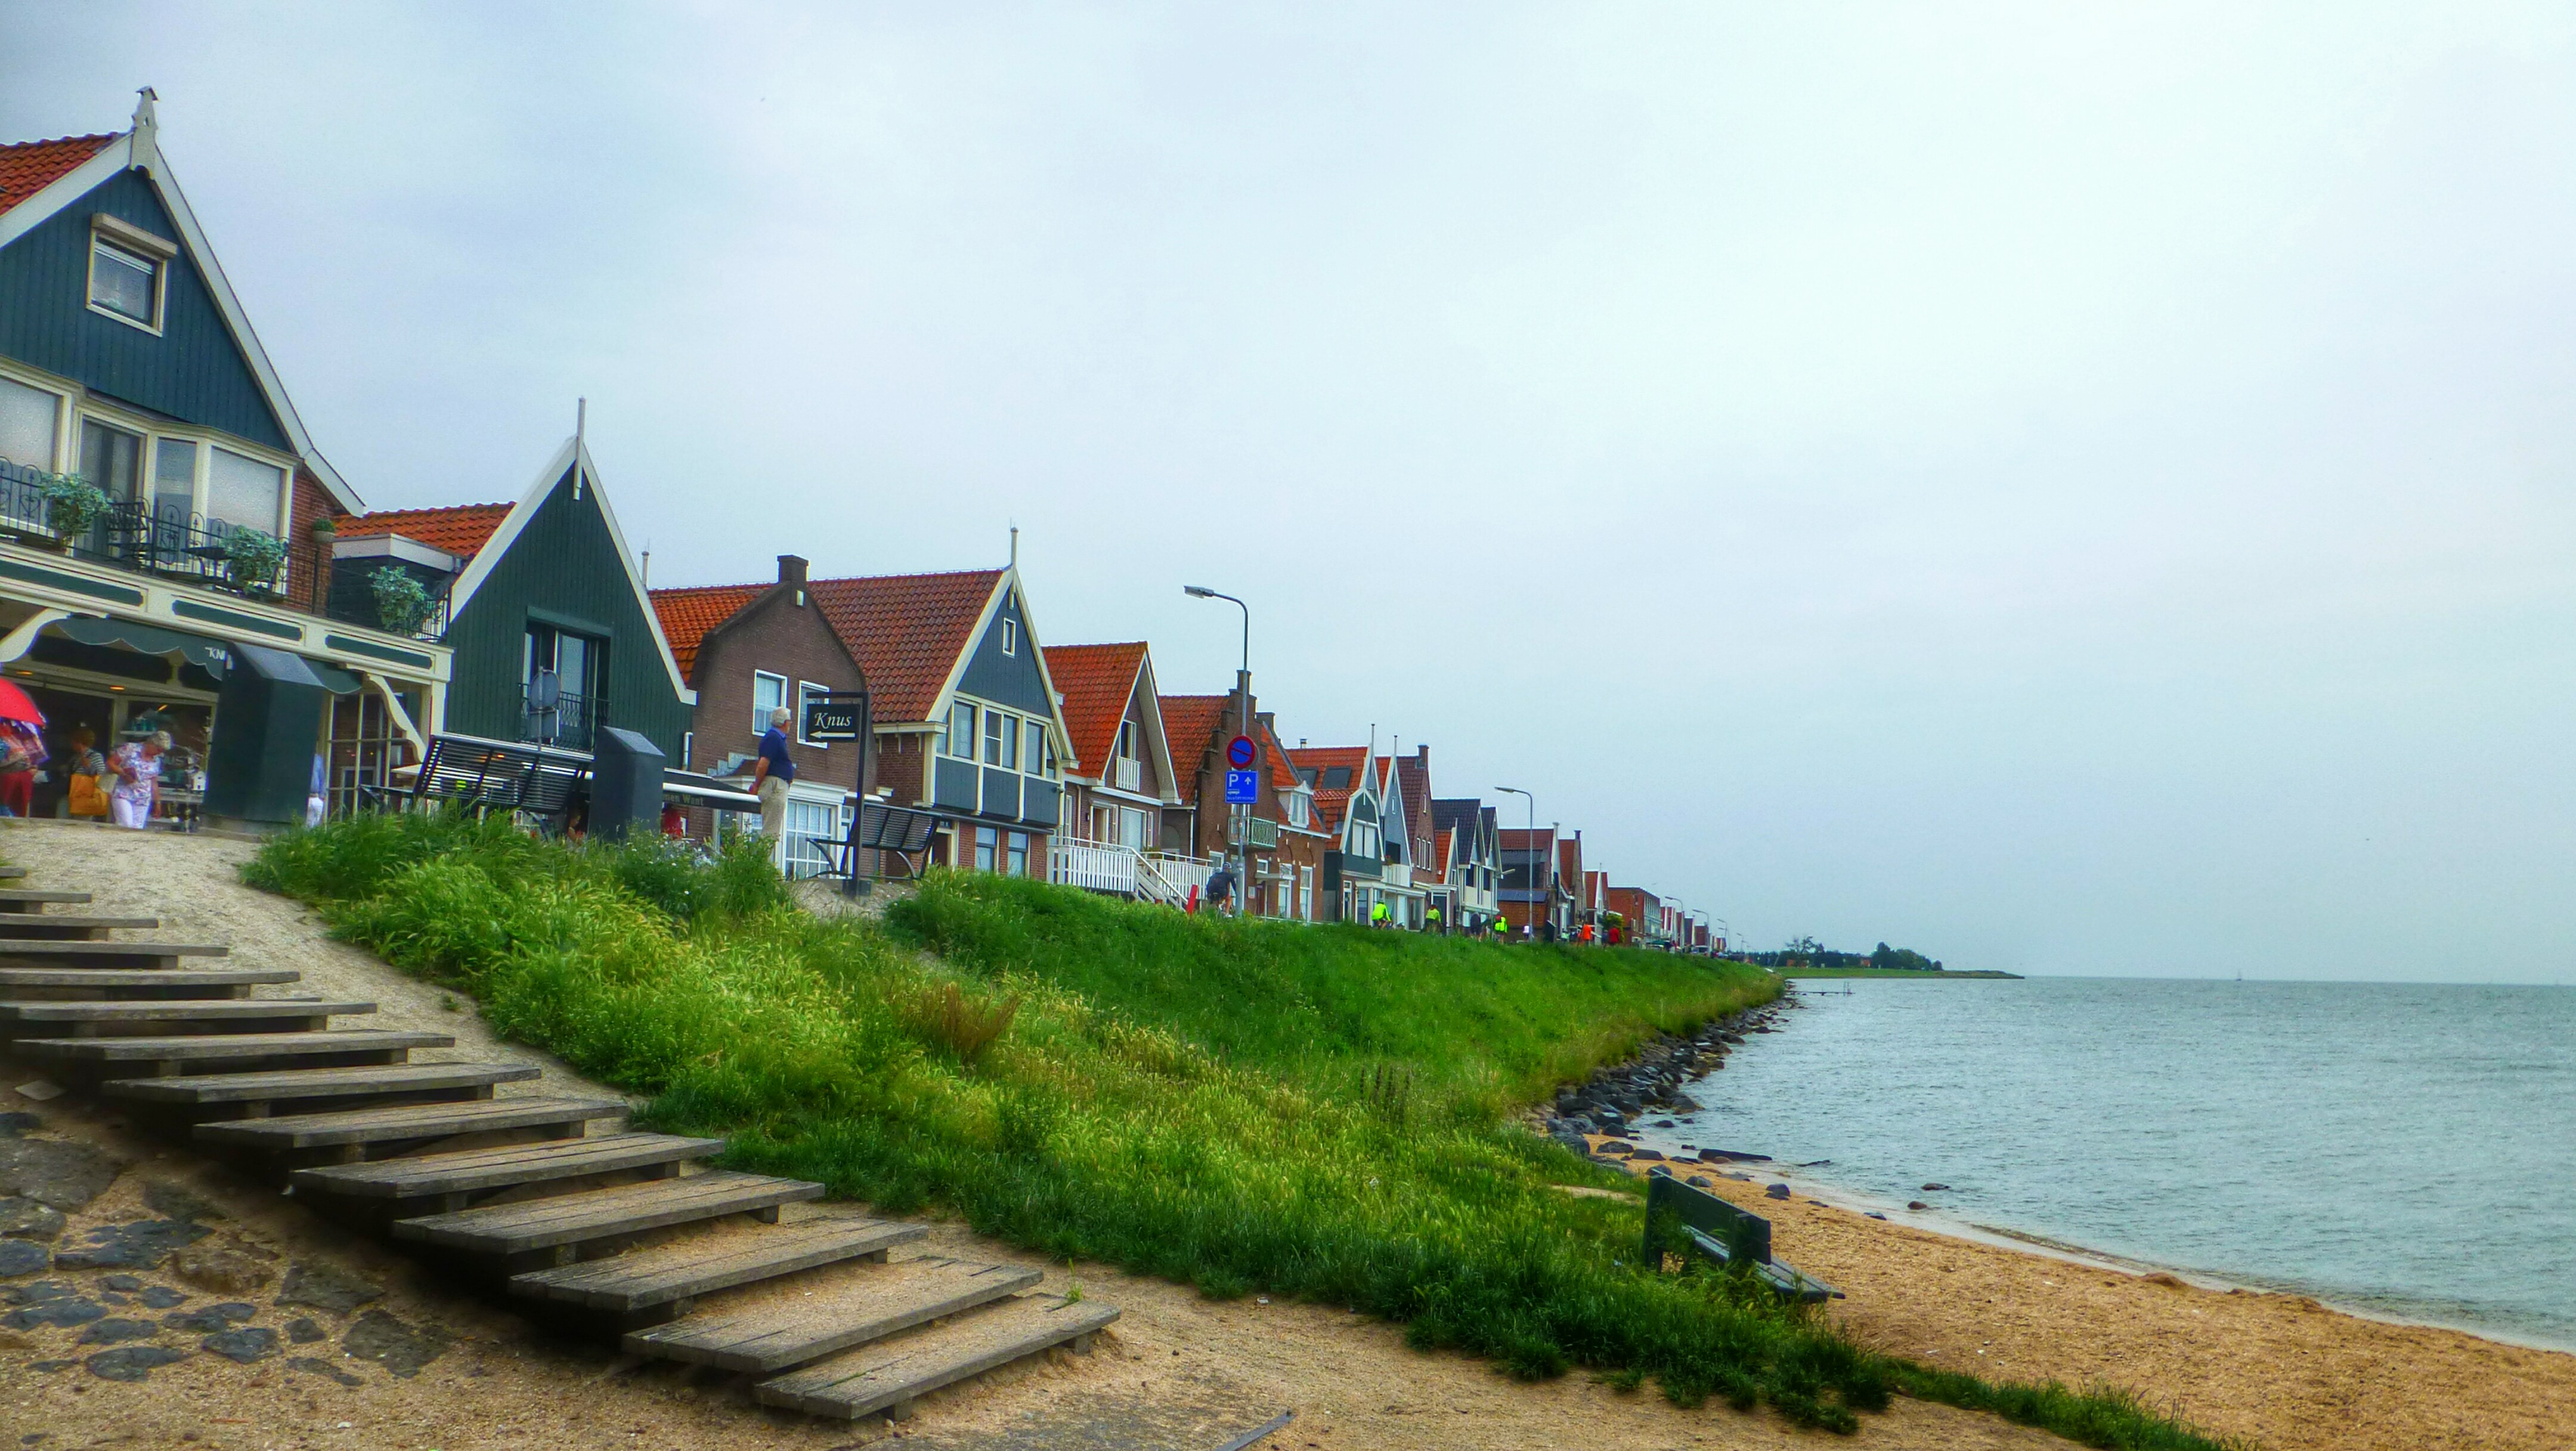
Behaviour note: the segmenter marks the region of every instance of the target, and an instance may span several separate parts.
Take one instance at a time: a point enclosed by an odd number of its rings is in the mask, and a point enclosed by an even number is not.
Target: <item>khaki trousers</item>
[[[757,792],[761,807],[762,833],[765,840],[778,841],[783,833],[789,783],[777,776],[763,777]]]

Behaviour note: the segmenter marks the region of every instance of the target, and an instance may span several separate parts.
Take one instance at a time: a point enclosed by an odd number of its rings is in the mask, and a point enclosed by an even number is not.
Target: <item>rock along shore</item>
[[[1683,1091],[1686,1082],[1722,1069],[1728,1052],[1752,1034],[1773,1032],[1779,1015],[1790,1005],[1786,998],[1712,1020],[1690,1035],[1661,1034],[1628,1060],[1596,1071],[1583,1085],[1560,1089],[1550,1108],[1534,1112],[1534,1127],[1581,1156],[1593,1155],[1586,1134],[1619,1134],[1633,1121],[1654,1112],[1698,1113],[1705,1107]]]

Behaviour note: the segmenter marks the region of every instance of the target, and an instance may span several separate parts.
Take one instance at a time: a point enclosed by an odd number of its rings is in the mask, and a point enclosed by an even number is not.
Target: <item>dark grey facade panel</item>
[[[971,813],[977,810],[977,778],[979,768],[972,762],[941,756],[934,763],[933,803],[940,807]]]
[[[1021,777],[1015,772],[990,767],[982,768],[982,782],[981,815],[1004,819],[1018,819],[1021,814],[1020,787]]]
[[[1051,828],[1059,824],[1061,787],[1058,783],[1037,778],[1025,778],[1023,786],[1024,802],[1023,817],[1030,825]]]
[[[0,250],[0,354],[85,384],[99,393],[190,424],[210,428],[289,454],[292,447],[176,227],[143,173],[128,171],[112,178]],[[102,212],[182,246],[182,253],[168,264],[162,330],[158,336],[90,310],[87,304],[92,216]]]
[[[1017,598],[1006,598],[974,647],[959,687],[965,694],[1051,719],[1056,713],[1038,664],[1036,647],[1019,612]],[[1004,621],[1011,623],[1015,649],[1010,655],[1003,652]]]

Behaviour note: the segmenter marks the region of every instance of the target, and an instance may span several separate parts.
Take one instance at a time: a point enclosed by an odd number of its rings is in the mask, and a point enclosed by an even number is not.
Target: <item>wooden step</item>
[[[26,875],[26,868],[10,866],[0,868],[0,881],[13,881],[23,879]]]
[[[18,1039],[14,1050],[37,1059],[91,1066],[125,1068],[138,1064],[157,1064],[163,1073],[182,1073],[191,1065],[323,1057],[374,1056],[386,1065],[401,1064],[410,1049],[454,1047],[455,1039],[450,1034],[410,1030],[353,1029],[291,1032]]]
[[[376,1003],[326,1000],[308,995],[265,998],[231,998],[142,1001],[0,1000],[0,1027],[69,1024],[73,1035],[141,1024],[195,1024],[217,1031],[258,1031],[249,1024],[301,1022],[318,1030],[330,1017],[367,1015],[377,1012]]]
[[[487,1092],[495,1084],[538,1078],[542,1071],[533,1064],[426,1063],[320,1068],[111,1080],[98,1085],[105,1096],[149,1103],[193,1106],[254,1105],[302,1099],[370,1098],[401,1094],[478,1090]]]
[[[151,942],[68,940],[63,941],[10,938],[0,940],[0,966],[126,967],[174,970],[183,960],[227,957],[229,949],[223,945]]]
[[[630,1353],[739,1371],[772,1373],[813,1361],[932,1320],[958,1314],[1038,1285],[1044,1276],[1036,1269],[925,1256],[888,1264],[839,1267],[820,1276],[800,1276],[727,1296],[725,1304],[623,1336],[623,1348]]]
[[[525,1096],[216,1122],[197,1125],[193,1136],[202,1143],[272,1152],[407,1143],[523,1129],[558,1129],[577,1134],[587,1122],[625,1117],[629,1106],[617,1101],[531,1095]]]
[[[1059,1344],[1081,1340],[1118,1319],[1117,1309],[1091,1301],[1070,1302],[1046,1295],[1008,1298],[981,1310],[860,1347],[759,1384],[753,1393],[760,1402],[814,1414],[854,1419],[881,1410],[900,1411],[920,1395]]]
[[[0,913],[0,939],[77,939],[104,940],[109,932],[124,930],[147,931],[157,929],[161,923],[157,917],[80,916],[18,913]]]
[[[374,1199],[474,1193],[589,1175],[662,1167],[711,1157],[724,1149],[724,1140],[645,1133],[623,1133],[294,1170],[289,1179],[296,1188]]]
[[[292,984],[302,977],[297,970],[278,968],[147,969],[102,967],[17,967],[0,964],[0,991],[63,990],[114,1000],[218,999],[247,996],[253,986]]]
[[[821,1196],[825,1185],[717,1169],[696,1175],[612,1187],[556,1197],[395,1221],[395,1238],[487,1254],[513,1254],[570,1245],[743,1212],[774,1215],[779,1206]]]
[[[809,1218],[764,1227],[730,1226],[698,1237],[563,1267],[518,1274],[509,1281],[512,1294],[627,1315],[685,1302],[723,1290],[838,1262],[883,1256],[890,1248],[924,1238],[925,1227],[838,1213],[818,1213]]]
[[[48,904],[85,905],[93,901],[90,893],[6,887],[0,889],[0,911],[39,912]]]

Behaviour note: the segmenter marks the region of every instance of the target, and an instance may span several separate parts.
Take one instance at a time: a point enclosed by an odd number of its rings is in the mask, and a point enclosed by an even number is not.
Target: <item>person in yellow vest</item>
[[[1372,909],[1371,916],[1371,926],[1383,928],[1391,924],[1391,912],[1388,903],[1380,899]]]
[[[1442,914],[1440,909],[1436,904],[1428,908],[1427,917],[1427,926],[1434,933],[1440,932],[1442,928]]]

